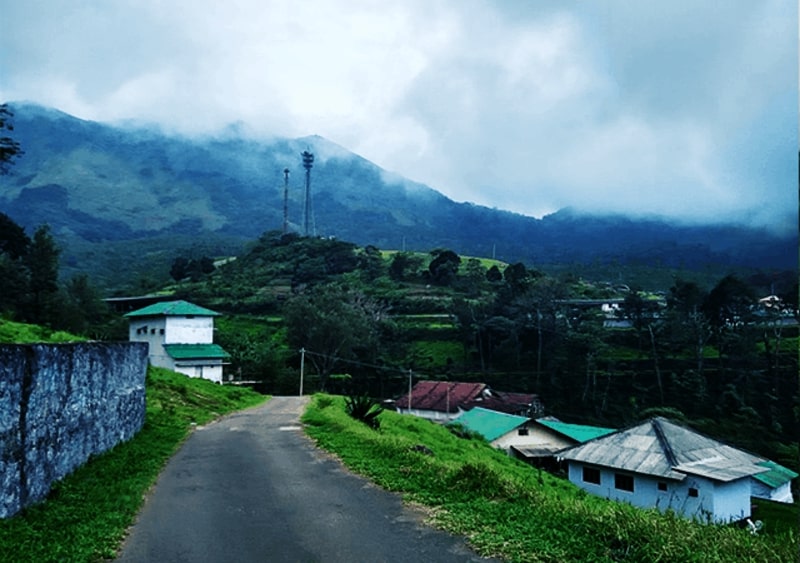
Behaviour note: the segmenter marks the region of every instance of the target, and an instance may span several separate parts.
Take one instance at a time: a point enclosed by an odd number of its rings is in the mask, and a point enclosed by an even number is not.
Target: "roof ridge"
[[[671,445],[665,435],[664,430],[661,426],[662,419],[659,417],[651,419],[650,423],[663,450],[670,466],[674,467],[678,465],[676,457]]]

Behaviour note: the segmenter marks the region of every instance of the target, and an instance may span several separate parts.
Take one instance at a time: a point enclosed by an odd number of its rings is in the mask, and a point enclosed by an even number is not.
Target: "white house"
[[[130,312],[124,316],[129,319],[129,341],[149,343],[149,360],[152,365],[165,368],[182,373],[190,377],[198,377],[221,383],[225,361],[230,356],[218,345],[213,343],[214,317],[220,314],[185,301],[171,301],[158,303]]]
[[[710,522],[727,522],[745,519],[751,515],[751,484],[754,477],[770,470],[758,464],[764,460],[702,435],[662,418],[658,417],[631,428],[603,436],[560,452],[558,457],[568,463],[569,480],[589,493],[641,507],[654,507],[664,511],[669,509],[684,516]]]

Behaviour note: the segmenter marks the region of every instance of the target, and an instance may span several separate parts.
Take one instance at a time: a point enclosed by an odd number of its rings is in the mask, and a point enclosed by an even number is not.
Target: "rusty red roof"
[[[436,381],[420,381],[412,388],[411,397],[411,409],[428,410],[453,413],[458,411],[459,406],[465,405],[479,397],[487,390],[487,385],[483,383],[471,383]],[[408,409],[408,393],[396,400],[396,407],[402,409]]]

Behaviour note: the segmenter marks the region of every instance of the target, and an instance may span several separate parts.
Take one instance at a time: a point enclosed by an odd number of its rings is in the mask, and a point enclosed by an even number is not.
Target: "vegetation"
[[[317,394],[303,418],[308,433],[318,445],[338,455],[348,467],[368,477],[386,489],[402,493],[406,500],[430,507],[430,521],[443,529],[466,536],[479,553],[519,562],[606,561],[676,562],[793,561],[799,549],[797,530],[777,525],[768,517],[763,534],[754,536],[737,527],[700,524],[673,515],[644,510],[587,495],[566,481],[535,470],[509,457],[480,440],[460,440],[446,428],[418,418],[387,412],[382,415],[381,432],[376,432],[350,418],[344,411],[343,399]]]
[[[133,521],[143,501],[144,495],[154,482],[161,469],[190,431],[193,424],[204,424],[225,413],[255,405],[264,401],[265,397],[246,389],[225,387],[158,368],[150,368],[147,378],[147,410],[144,428],[132,439],[93,459],[55,485],[46,501],[25,510],[13,518],[0,521],[0,561],[19,563],[28,562],[97,561],[114,557],[128,527]]]

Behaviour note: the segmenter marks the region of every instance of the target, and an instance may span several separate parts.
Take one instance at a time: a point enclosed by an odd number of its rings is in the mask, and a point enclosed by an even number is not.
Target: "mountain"
[[[388,249],[428,250],[442,246],[463,254],[490,256],[537,266],[558,263],[635,263],[680,266],[685,268],[744,267],[795,269],[797,265],[797,236],[777,236],[766,231],[734,226],[681,226],[660,221],[618,217],[591,217],[564,210],[541,219],[451,200],[435,190],[386,171],[322,137],[246,139],[235,126],[214,137],[187,138],[140,126],[114,126],[81,120],[58,111],[29,104],[9,104],[15,114],[13,135],[25,152],[6,176],[0,176],[0,209],[31,232],[38,224],[49,223],[63,251],[64,272],[87,271],[107,283],[139,274],[143,264],[167,263],[187,249],[214,254],[233,253],[265,231],[283,228],[284,169],[290,170],[288,215],[291,230],[303,233],[305,176],[300,153],[310,150],[315,158],[311,172],[312,214],[310,221],[312,233]]]

